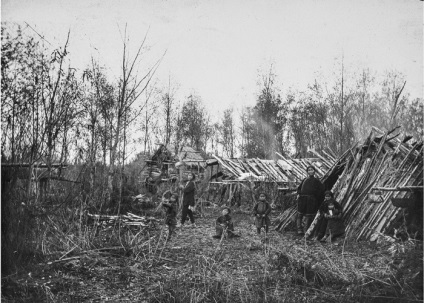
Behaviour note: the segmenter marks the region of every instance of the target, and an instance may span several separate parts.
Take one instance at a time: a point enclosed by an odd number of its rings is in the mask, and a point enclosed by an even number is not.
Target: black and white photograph
[[[397,303],[423,302],[424,38],[424,1],[417,0],[85,0],[1,0],[1,302],[31,302],[250,303]]]

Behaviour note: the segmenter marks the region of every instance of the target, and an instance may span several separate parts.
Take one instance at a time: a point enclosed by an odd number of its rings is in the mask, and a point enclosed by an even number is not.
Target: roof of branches
[[[388,132],[384,132],[374,127],[370,134],[362,144],[357,144],[348,150],[338,159],[333,167],[322,178],[327,188],[332,188],[336,200],[342,204],[347,234],[359,240],[376,240],[378,236],[387,233],[391,233],[403,218],[402,208],[394,206],[393,199],[411,199],[420,203],[418,196],[422,197],[423,183],[423,141],[415,141],[410,136],[402,138],[401,133],[395,134],[396,129]],[[290,217],[294,214],[295,208],[289,209],[280,217],[277,229],[282,229],[289,224]]]
[[[332,166],[335,159],[328,157],[326,158],[314,152],[318,156],[317,158],[287,159],[280,155],[281,159],[277,160],[264,160],[256,158],[244,159],[234,159],[222,158],[215,155],[213,156],[221,166],[224,175],[223,178],[224,182],[229,181],[237,182],[248,181],[258,181],[282,183],[288,183],[297,182],[304,178],[307,174],[306,169],[310,164],[316,168],[316,175],[321,178]]]

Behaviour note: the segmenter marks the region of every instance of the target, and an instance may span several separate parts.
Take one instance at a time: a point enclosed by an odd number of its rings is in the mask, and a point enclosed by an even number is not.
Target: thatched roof
[[[421,203],[421,212],[423,200],[417,201],[417,192],[422,198],[423,180],[423,141],[410,143],[410,137],[405,137],[402,141],[399,134],[393,136],[393,131],[384,133],[374,127],[368,138],[362,143],[354,146],[338,159],[332,169],[325,174],[322,179],[327,188],[332,189],[336,199],[343,206],[343,217],[346,227],[347,235],[358,240],[375,240],[379,235],[392,232],[394,227],[400,224],[403,219],[403,210],[393,205],[392,200],[398,198],[414,198],[416,202]],[[295,212],[295,206],[282,214],[277,223],[277,230],[283,230],[289,223]]]

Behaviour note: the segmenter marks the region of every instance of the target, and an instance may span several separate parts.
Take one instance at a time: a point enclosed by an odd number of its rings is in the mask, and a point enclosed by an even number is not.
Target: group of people
[[[189,216],[192,227],[196,227],[193,213],[195,205],[195,186],[194,182],[195,176],[191,171],[188,175],[188,179],[186,183],[179,186],[183,193],[182,213],[180,225],[183,226]],[[163,194],[162,200],[162,205],[165,210],[165,223],[168,227],[168,239],[169,241],[177,226],[177,221],[176,219],[178,206],[179,196],[176,192],[172,193],[168,191]]]
[[[183,193],[182,208],[182,214],[180,224],[183,227],[188,217],[191,223],[191,226],[196,227],[193,212],[195,205],[195,186],[194,182],[195,176],[193,173],[189,173],[187,182],[179,186]],[[165,211],[165,217],[164,222],[168,227],[168,236],[167,240],[170,240],[177,226],[177,219],[176,221],[179,197],[178,193],[168,191],[164,193],[162,200],[162,205]],[[255,217],[257,232],[259,235],[263,227],[268,234],[270,222],[269,215],[271,211],[271,207],[266,200],[266,193],[260,193],[258,197],[259,200],[253,208],[253,214]],[[224,207],[222,211],[222,215],[216,219],[215,225],[216,233],[213,237],[216,238],[222,238],[223,236],[231,238],[240,236],[234,233],[234,225],[230,216],[231,210],[229,207]]]
[[[317,228],[317,240],[324,241],[328,239],[333,240],[344,233],[344,228],[342,220],[342,206],[335,200],[332,191],[325,191],[325,187],[315,176],[315,169],[312,165],[307,168],[308,177],[303,180],[298,188],[296,224],[298,235],[303,236],[310,226],[318,211],[324,215]],[[195,186],[194,182],[195,176],[193,173],[189,173],[187,182],[179,186],[183,193],[182,212],[180,226],[184,226],[188,216],[192,226],[196,227],[193,213],[195,202]],[[269,232],[271,207],[267,200],[267,196],[265,192],[260,192],[252,213],[255,218],[255,223],[257,234],[260,234],[263,228],[266,234]],[[177,219],[176,221],[179,194],[168,192],[168,196],[164,195],[162,203],[165,210],[165,223],[168,227],[168,241],[177,228]],[[213,237],[219,239],[224,236],[230,238],[239,236],[234,233],[234,225],[232,221],[230,208],[224,207],[220,216],[215,220],[215,227],[216,233]]]
[[[255,223],[257,234],[260,234],[262,229],[264,229],[266,234],[269,232],[269,227],[271,223],[269,216],[271,212],[271,207],[267,200],[266,194],[262,191],[258,196],[258,200],[255,205],[253,209],[253,215],[255,218]],[[225,207],[222,211],[222,216],[218,217],[215,224],[216,234],[212,237],[219,239],[223,237],[227,237],[231,238],[239,236],[234,233],[234,225],[231,218],[230,213],[231,211],[229,207]]]
[[[309,176],[302,181],[297,190],[297,208],[296,225],[298,235],[302,236],[306,233],[314,219],[318,211],[324,216],[317,227],[317,235],[316,239],[320,241],[333,240],[337,237],[344,234],[344,227],[342,219],[342,206],[336,201],[335,201],[333,193],[329,190],[325,191],[325,187],[318,178],[315,177],[315,168],[309,165],[306,170]]]

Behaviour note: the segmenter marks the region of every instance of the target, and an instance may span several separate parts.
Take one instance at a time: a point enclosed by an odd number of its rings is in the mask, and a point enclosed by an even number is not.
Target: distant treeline
[[[101,63],[93,59],[91,64],[82,71],[74,69],[68,58],[68,40],[63,47],[52,50],[50,44],[32,32],[13,24],[2,24],[2,110],[2,161],[31,163],[37,161],[93,164],[100,162],[111,167],[109,174],[113,175],[138,153],[148,154],[155,150],[157,142],[171,144],[177,148],[184,144],[206,153],[217,153],[221,156],[275,158],[275,152],[294,157],[313,156],[307,150],[330,150],[335,154],[340,154],[354,143],[367,135],[373,125],[385,130],[400,125],[406,134],[423,137],[423,99],[410,99],[407,93],[407,81],[399,72],[391,71],[377,77],[376,73],[367,69],[355,74],[347,72],[341,59],[339,69],[334,71],[337,80],[330,83],[322,79],[318,79],[303,90],[288,90],[282,95],[282,84],[277,84],[277,76],[272,68],[260,75],[256,105],[239,109],[228,108],[221,112],[212,113],[207,111],[199,95],[193,94],[180,101],[176,99],[177,84],[168,79],[165,85],[160,86],[154,76],[161,59],[144,69],[140,68],[145,46],[143,41],[137,53],[129,54],[127,38],[123,43],[122,70],[120,75],[111,81]]]

